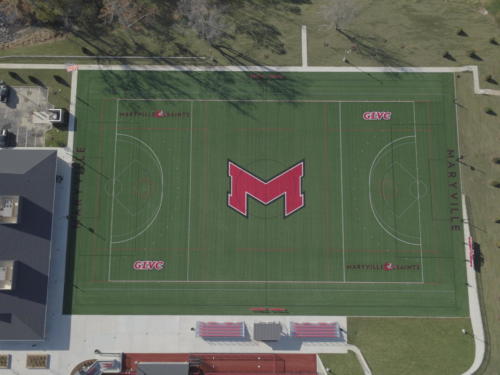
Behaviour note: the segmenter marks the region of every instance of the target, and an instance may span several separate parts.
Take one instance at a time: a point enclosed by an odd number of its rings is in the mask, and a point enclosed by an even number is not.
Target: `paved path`
[[[301,48],[302,56],[302,67],[307,67],[308,65],[308,52],[307,47],[308,49],[307,40],[307,28],[304,24],[301,29],[301,42],[302,50]]]
[[[471,366],[463,375],[472,375],[478,370],[484,358],[485,350],[485,337],[484,330],[480,308],[480,304],[477,287],[476,274],[473,264],[472,241],[468,219],[466,199],[466,195],[462,195],[462,205],[464,224],[465,259],[467,260],[467,278],[469,301],[469,309],[473,333],[467,333],[473,336],[475,344],[475,356],[473,364]]]

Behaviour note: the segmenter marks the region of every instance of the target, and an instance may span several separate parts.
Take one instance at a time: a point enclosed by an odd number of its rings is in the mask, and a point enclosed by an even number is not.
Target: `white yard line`
[[[411,285],[421,285],[422,281],[351,281],[347,282],[341,281],[325,281],[303,280],[284,280],[280,281],[270,280],[115,280],[108,280],[114,283],[151,283],[155,284],[162,283],[172,283],[176,284],[185,283],[197,284],[195,283],[212,284],[244,284],[248,283],[252,284],[297,284],[312,285],[316,284],[320,285],[339,284],[389,284],[396,285],[400,284]]]
[[[346,282],[346,272],[345,251],[345,247],[344,214],[344,205],[343,182],[343,171],[342,136],[342,117],[341,106],[342,102],[339,102],[339,139],[340,161],[340,178],[341,200],[341,221],[342,243],[342,248],[343,270],[343,281]]]
[[[117,152],[117,135],[118,137],[117,128],[118,123],[119,105],[120,101],[121,100],[117,99],[116,109],[115,130],[114,146],[113,159],[113,171],[112,184],[111,207],[110,229],[109,236],[109,247],[108,270],[108,281],[112,280],[111,279],[111,271],[112,257],[113,233],[114,211],[115,187],[116,166]]]
[[[312,100],[276,99],[233,99],[229,98],[225,99],[203,99],[181,98],[176,99],[140,98],[120,98],[121,101],[143,101],[166,102],[240,102],[257,103],[261,102],[270,103],[340,103],[338,102],[347,103],[413,103],[415,100],[344,100],[328,100],[316,99]],[[433,94],[421,94],[427,96]]]
[[[459,158],[461,155],[460,139],[459,128],[459,123],[458,106],[455,102],[457,98],[456,89],[456,74],[453,75],[454,79],[454,105],[456,118],[455,125],[456,125],[456,129],[458,153],[457,157]],[[459,176],[460,182],[460,191],[462,192],[464,191],[463,187],[462,174],[461,172],[462,168],[462,164],[458,163]]]
[[[421,213],[420,194],[419,184],[420,184],[419,174],[418,161],[418,145],[417,141],[416,120],[415,103],[414,101],[412,106],[413,110],[414,134],[415,153],[416,171],[417,197],[418,209],[419,233],[419,240],[421,264],[421,281],[425,283],[424,276],[423,251],[422,236]]]
[[[188,197],[188,217],[187,240],[187,267],[186,278],[189,282],[190,254],[190,247],[191,225],[191,203],[192,181],[192,161],[193,127],[193,102],[191,102],[190,107],[190,135],[189,158],[189,174]]]

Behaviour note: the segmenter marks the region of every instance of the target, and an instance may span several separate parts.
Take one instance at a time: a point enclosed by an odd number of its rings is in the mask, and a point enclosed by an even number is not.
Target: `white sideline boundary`
[[[112,187],[111,204],[111,214],[109,232],[109,238],[110,236],[109,245],[109,252],[108,275],[108,282],[111,278],[111,270],[112,266],[111,264],[113,237],[114,208],[115,192],[116,163],[117,155],[117,143],[118,131],[117,133],[118,125],[118,117],[120,100],[118,99],[116,102],[116,110],[114,142],[113,161]]]

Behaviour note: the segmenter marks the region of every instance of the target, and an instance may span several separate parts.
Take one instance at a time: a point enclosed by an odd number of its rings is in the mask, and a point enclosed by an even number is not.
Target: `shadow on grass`
[[[254,17],[250,17],[246,22],[241,24],[236,27],[236,33],[245,35],[252,39],[260,48],[265,48],[276,54],[281,55],[286,53],[285,45],[281,39],[282,34],[274,25],[268,24]]]
[[[17,73],[12,71],[9,71],[8,73],[10,77],[17,81],[22,83],[24,84],[28,83]]]
[[[342,29],[337,29],[338,32],[354,44],[356,48],[355,50],[362,56],[371,58],[383,66],[394,67],[409,67],[413,65],[409,62],[399,57],[394,53],[381,46],[388,41],[382,38],[359,34],[355,32]]]
[[[64,86],[69,87],[70,87],[70,84],[62,77],[58,75],[54,75],[53,77],[55,81]]]
[[[41,80],[36,77],[30,75],[28,78],[30,81],[36,85],[41,87],[46,88],[46,86]]]

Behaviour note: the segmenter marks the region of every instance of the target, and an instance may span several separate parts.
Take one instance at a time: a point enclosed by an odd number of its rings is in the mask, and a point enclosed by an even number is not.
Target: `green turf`
[[[293,314],[391,315],[463,316],[467,314],[462,230],[459,207],[456,127],[453,102],[453,76],[449,74],[381,74],[283,73],[284,79],[253,79],[249,73],[179,72],[168,73],[134,72],[81,72],[79,76],[77,114],[76,155],[82,169],[78,189],[78,227],[73,235],[75,251],[70,258],[66,310],[75,313],[202,313],[235,314],[247,313],[250,307],[281,307]],[[228,159],[266,181],[302,160],[306,172],[301,182],[306,206],[284,219],[282,198],[266,207],[249,197],[249,217],[244,217],[226,205],[229,188]],[[161,260],[167,264],[163,270],[137,271],[132,266],[136,260]],[[365,121],[361,115],[368,111],[384,111],[393,113],[390,121]],[[161,109],[170,116],[157,119],[150,114]]]

